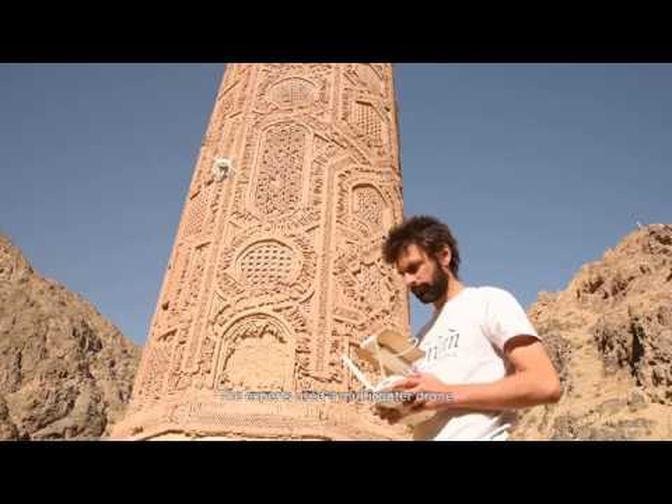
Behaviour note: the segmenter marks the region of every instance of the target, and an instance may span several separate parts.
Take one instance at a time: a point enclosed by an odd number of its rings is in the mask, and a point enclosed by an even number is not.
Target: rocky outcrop
[[[18,249],[5,237],[0,234],[0,439],[93,439],[106,436],[111,425],[121,417],[129,398],[141,350],[128,340],[88,302],[56,282],[38,275]]]
[[[672,439],[672,225],[654,224],[632,232],[613,249],[606,252],[601,260],[583,266],[563,292],[542,293],[529,311],[530,318],[542,337],[560,375],[565,394],[558,404],[534,408],[521,414],[513,436],[518,439]]]

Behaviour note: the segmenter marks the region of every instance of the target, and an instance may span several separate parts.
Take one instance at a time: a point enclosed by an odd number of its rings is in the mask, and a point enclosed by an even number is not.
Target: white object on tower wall
[[[233,162],[230,158],[218,157],[213,162],[212,170],[214,177],[217,182],[220,182],[232,176],[233,172]]]

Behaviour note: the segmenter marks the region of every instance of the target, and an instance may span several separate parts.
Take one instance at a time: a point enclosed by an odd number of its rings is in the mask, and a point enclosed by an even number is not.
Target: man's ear
[[[443,249],[438,255],[439,262],[444,269],[448,269],[451,261],[452,259],[452,254],[449,247],[445,245]]]

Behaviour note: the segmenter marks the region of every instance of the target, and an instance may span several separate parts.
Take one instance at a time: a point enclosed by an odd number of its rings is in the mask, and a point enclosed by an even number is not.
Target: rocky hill
[[[38,275],[18,249],[4,236],[0,234],[0,439],[93,439],[107,436],[110,427],[122,415],[129,398],[141,350],[128,340],[88,302],[56,282]]]
[[[560,373],[565,393],[559,404],[530,409],[522,414],[512,437],[520,439],[672,439],[672,225],[654,224],[637,230],[627,236],[614,248],[607,251],[601,260],[584,265],[562,293],[541,293],[528,315],[544,340]]]

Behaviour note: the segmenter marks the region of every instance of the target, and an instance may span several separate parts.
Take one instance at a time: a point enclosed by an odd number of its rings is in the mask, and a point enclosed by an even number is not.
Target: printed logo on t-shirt
[[[447,357],[453,357],[457,356],[457,351],[459,347],[460,333],[453,329],[447,329],[446,332],[436,335],[436,342],[433,342],[425,351],[425,362],[428,363]]]

